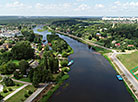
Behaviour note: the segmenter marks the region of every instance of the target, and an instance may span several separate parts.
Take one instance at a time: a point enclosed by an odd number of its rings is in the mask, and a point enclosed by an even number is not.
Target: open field
[[[125,66],[129,71],[134,68],[138,66],[138,51],[136,52],[131,53],[133,54],[129,54],[117,55],[117,57]]]
[[[21,102],[25,101],[26,97],[23,95],[28,94],[26,95],[30,96],[28,93],[29,90],[33,92],[35,91],[35,88],[31,85],[30,85],[26,87],[14,95],[5,102]]]

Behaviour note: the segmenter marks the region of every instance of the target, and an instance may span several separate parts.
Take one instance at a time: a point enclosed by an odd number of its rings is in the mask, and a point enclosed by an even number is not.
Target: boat
[[[68,64],[68,66],[72,65],[74,61],[72,59]]]
[[[116,75],[116,76],[120,82],[121,81],[124,79],[120,76],[122,75]]]

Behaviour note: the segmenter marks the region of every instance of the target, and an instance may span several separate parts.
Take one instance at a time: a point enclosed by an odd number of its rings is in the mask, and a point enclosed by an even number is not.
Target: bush
[[[3,92],[6,93],[9,91],[6,89],[4,89]]]
[[[5,77],[3,80],[4,84],[7,86],[14,86],[15,84],[12,79],[8,78],[10,77]]]
[[[25,94],[24,97],[28,98],[30,96],[27,94]]]
[[[66,67],[68,63],[68,61],[67,60],[63,60],[62,62],[61,60],[61,65],[62,67]]]
[[[63,52],[62,55],[63,57],[67,57],[69,55],[65,52]]]
[[[4,98],[0,93],[0,100],[2,100]]]
[[[29,90],[28,93],[29,94],[31,95],[33,92]]]
[[[20,86],[17,82],[16,86]]]
[[[13,91],[13,89],[11,88],[7,89],[10,91]]]

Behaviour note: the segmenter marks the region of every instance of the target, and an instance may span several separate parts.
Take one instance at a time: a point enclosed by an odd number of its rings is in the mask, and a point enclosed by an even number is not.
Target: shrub
[[[2,100],[4,98],[0,93],[0,100]]]
[[[63,60],[62,62],[61,60],[61,65],[62,67],[66,67],[68,63],[68,61],[67,60]]]
[[[24,97],[26,97],[26,98],[30,96],[27,94],[25,94]]]
[[[17,82],[16,86],[20,86]]]
[[[3,80],[4,84],[7,86],[14,86],[15,84],[12,79],[8,78],[10,77],[5,77]]]
[[[62,55],[63,57],[67,57],[69,55],[65,52],[63,52]]]
[[[28,94],[32,94],[33,92],[29,90],[28,93]]]
[[[11,88],[7,89],[10,91],[13,91],[13,89]]]
[[[9,91],[6,89],[4,89],[3,92],[6,93]]]

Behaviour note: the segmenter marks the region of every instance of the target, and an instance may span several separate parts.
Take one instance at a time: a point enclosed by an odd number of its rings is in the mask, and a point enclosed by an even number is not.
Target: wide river
[[[69,71],[70,78],[64,82],[62,86],[55,92],[49,100],[49,102],[132,102],[134,101],[128,92],[123,82],[122,81],[118,81],[116,77],[116,72],[107,60],[101,55],[96,54],[95,51],[94,51],[85,44],[79,42],[73,39],[66,36],[60,35],[58,35],[62,38],[73,48],[74,52],[75,53],[69,56],[69,60],[73,59],[74,60],[74,64],[70,67],[71,69],[70,73]]]

